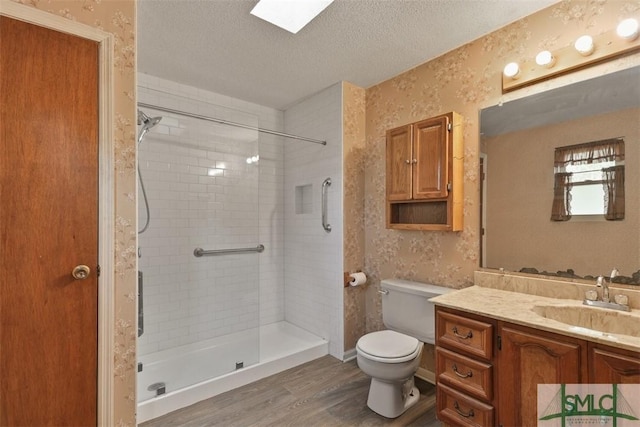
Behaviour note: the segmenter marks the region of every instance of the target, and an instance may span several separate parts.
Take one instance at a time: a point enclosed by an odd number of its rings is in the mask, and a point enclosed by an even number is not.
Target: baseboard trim
[[[434,385],[436,384],[435,373],[426,369],[426,368],[419,367],[415,375],[417,377]]]
[[[357,358],[357,353],[355,347],[343,353],[343,359],[342,357],[343,362],[349,362]]]

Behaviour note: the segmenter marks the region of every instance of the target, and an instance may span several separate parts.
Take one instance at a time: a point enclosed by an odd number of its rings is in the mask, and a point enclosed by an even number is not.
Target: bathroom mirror
[[[634,67],[484,109],[480,113],[481,167],[486,177],[482,184],[481,245],[481,267],[520,272],[591,279],[595,276],[609,276],[614,267],[621,275],[615,282],[640,284],[640,67]],[[573,215],[569,221],[550,221],[554,187],[554,148],[611,138],[623,138],[625,147],[625,192],[626,214],[623,220],[609,221],[602,215]]]

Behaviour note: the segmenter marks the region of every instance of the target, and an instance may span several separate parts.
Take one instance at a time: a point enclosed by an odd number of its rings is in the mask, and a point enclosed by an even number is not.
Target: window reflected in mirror
[[[621,271],[616,283],[640,284],[640,83],[640,67],[634,67],[483,109],[480,114],[480,149],[485,180],[481,186],[481,267],[591,280],[600,275],[607,276],[614,267]]]
[[[601,216],[607,220],[624,220],[625,206],[625,199],[624,186],[625,179],[624,152],[624,140],[621,138],[611,139],[555,148],[554,175],[554,196],[551,215],[551,221],[569,221],[574,215],[587,216]]]

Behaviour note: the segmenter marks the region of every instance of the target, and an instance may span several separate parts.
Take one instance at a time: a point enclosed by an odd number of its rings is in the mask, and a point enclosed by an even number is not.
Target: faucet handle
[[[596,290],[590,289],[592,290],[587,290],[585,293],[585,299],[591,301],[596,301],[598,298],[598,294]]]
[[[598,276],[596,280],[596,286],[598,287],[602,287],[604,283],[604,277],[602,276]]]
[[[628,296],[620,294],[616,295],[614,297],[615,304],[616,303],[620,305],[628,306],[629,300],[628,301]]]

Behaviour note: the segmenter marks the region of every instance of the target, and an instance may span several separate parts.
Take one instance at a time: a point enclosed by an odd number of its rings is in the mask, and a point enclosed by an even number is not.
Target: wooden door
[[[413,159],[414,164],[413,181],[413,199],[447,198],[448,193],[449,172],[448,167],[448,156],[449,134],[448,129],[449,119],[446,115],[426,120],[414,124],[414,148]]]
[[[410,200],[412,196],[412,129],[411,125],[407,125],[387,131],[386,140],[386,192],[388,200],[393,201]]]
[[[0,16],[0,319],[0,425],[75,426],[95,425],[97,421],[97,281],[98,145],[98,46],[95,42]],[[72,277],[72,270],[83,263],[92,269],[87,279],[77,280]]]
[[[538,426],[537,405],[537,384],[573,384],[585,382],[587,373],[586,364],[586,347],[580,340],[548,333],[528,328],[509,325],[500,325],[499,334],[501,341],[501,349],[497,354],[497,364],[498,424],[505,426]]]

